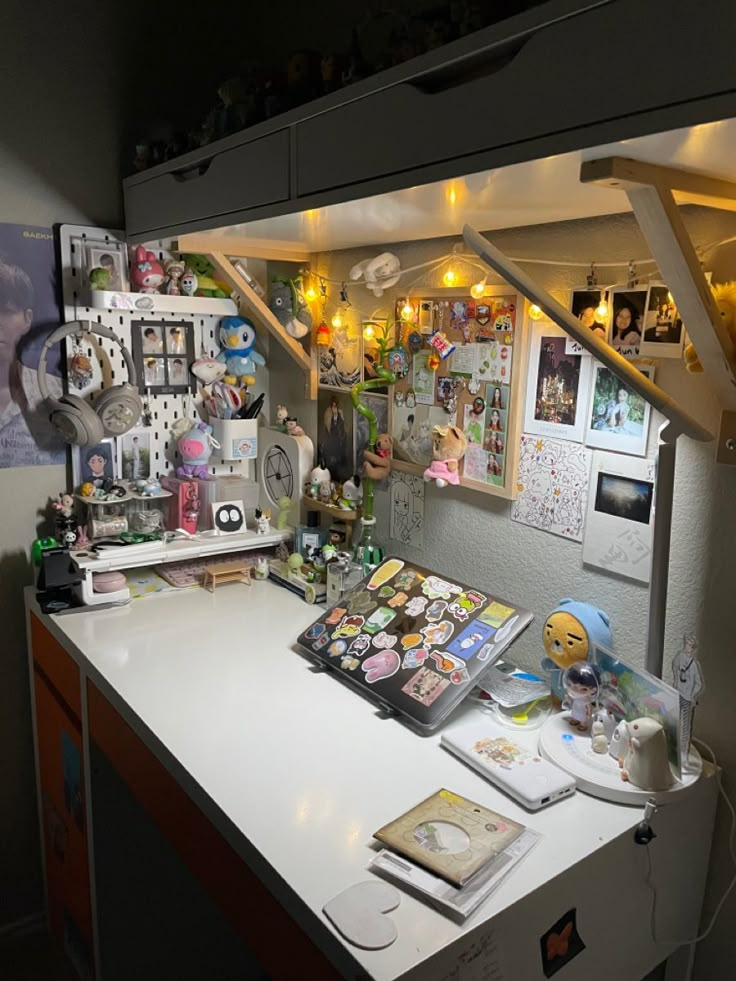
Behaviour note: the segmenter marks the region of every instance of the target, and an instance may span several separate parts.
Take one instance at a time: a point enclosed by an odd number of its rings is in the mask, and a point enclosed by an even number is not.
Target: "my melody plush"
[[[713,294],[720,312],[722,321],[733,345],[736,349],[736,281],[717,285],[713,289]],[[696,349],[692,343],[688,343],[684,351],[684,359],[686,368],[689,372],[696,373],[702,372],[703,368],[698,357]]]
[[[425,481],[435,480],[437,487],[442,488],[448,484],[459,485],[459,462],[463,457],[467,448],[467,438],[463,431],[456,426],[435,426],[433,430],[432,446],[433,450],[433,462],[424,470],[424,477]]]
[[[147,250],[144,246],[140,245],[136,248],[130,271],[130,276],[136,292],[153,294],[159,292],[165,277],[164,270],[161,264],[157,259],[155,253]]]

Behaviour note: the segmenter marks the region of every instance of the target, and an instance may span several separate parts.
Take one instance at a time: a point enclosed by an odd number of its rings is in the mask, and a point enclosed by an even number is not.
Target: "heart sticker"
[[[393,920],[385,915],[399,906],[401,897],[397,889],[386,883],[379,881],[364,881],[351,886],[333,898],[323,906],[323,912],[342,936],[350,943],[358,947],[369,950],[386,948],[397,939],[398,931]]]

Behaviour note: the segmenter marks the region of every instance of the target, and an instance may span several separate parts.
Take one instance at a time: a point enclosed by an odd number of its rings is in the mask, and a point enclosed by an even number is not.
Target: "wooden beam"
[[[551,320],[576,340],[629,387],[662,413],[670,422],[676,434],[683,434],[700,441],[709,441],[713,439],[713,435],[679,406],[671,396],[651,381],[618,352],[594,334],[516,264],[468,224],[463,227],[463,236],[466,243],[480,258],[530,300],[538,305]]]
[[[275,243],[267,240],[253,239],[236,234],[226,235],[203,232],[180,235],[178,239],[178,251],[185,253],[199,253],[210,254],[214,252],[229,256],[253,258],[268,260],[299,263],[309,263],[311,256],[307,249],[297,243]]]
[[[239,306],[244,306],[255,316],[256,322],[267,330],[289,354],[306,375],[306,393],[308,398],[315,399],[317,395],[317,372],[313,357],[307,353],[302,345],[288,334],[263,300],[248,284],[226,256],[219,253],[208,253],[211,261],[219,275],[231,285],[239,300]]]
[[[675,193],[678,204],[694,204],[728,210],[736,210],[736,183],[691,172],[620,157],[610,157],[584,162],[581,166],[580,179],[582,183],[593,183],[619,190],[627,191],[642,185],[657,186],[669,189]]]

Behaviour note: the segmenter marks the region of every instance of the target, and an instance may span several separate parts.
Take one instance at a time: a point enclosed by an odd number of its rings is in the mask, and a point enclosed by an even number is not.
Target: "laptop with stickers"
[[[502,655],[534,618],[531,613],[489,591],[467,586],[395,557],[389,557],[300,634],[297,644],[313,661],[336,671],[339,677],[391,713],[397,714],[416,730],[426,734],[437,728],[475,685],[480,675]]]

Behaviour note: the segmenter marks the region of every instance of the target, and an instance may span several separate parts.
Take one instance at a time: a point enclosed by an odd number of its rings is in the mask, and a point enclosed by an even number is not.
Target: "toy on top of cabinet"
[[[181,478],[194,477],[204,480],[211,480],[216,478],[207,471],[207,465],[212,454],[213,448],[220,448],[220,444],[212,436],[212,427],[202,422],[198,422],[179,438],[177,446],[182,462],[176,469],[176,475]]]
[[[309,496],[315,499],[320,498],[320,488],[323,483],[331,484],[331,472],[320,464],[316,466],[312,469],[306,490]]]
[[[424,477],[425,481],[435,480],[437,487],[442,488],[449,484],[459,485],[459,462],[463,457],[467,448],[467,438],[463,431],[457,426],[435,426],[433,430],[433,462],[424,470]]]
[[[600,688],[600,679],[596,668],[587,661],[578,661],[569,666],[563,674],[563,683],[566,693],[566,697],[562,704],[563,709],[569,708],[570,712],[568,720],[569,724],[583,732],[587,732],[591,725],[593,710],[592,706],[598,696]]]
[[[154,252],[147,250],[142,244],[135,249],[134,259],[131,264],[130,277],[136,291],[142,293],[155,294],[160,292],[160,288],[164,280],[164,271]]]
[[[274,279],[272,283],[269,307],[288,335],[296,339],[303,339],[309,332],[312,325],[312,317],[303,292],[301,278],[295,279]]]
[[[166,281],[164,291],[167,295],[174,296],[178,296],[182,294],[181,285],[181,280],[185,272],[185,263],[181,260],[171,259],[166,262],[164,267],[166,276]]]
[[[541,665],[549,674],[551,688],[554,696],[561,701],[565,694],[562,685],[562,672],[576,662],[587,660],[595,645],[611,650],[613,642],[608,614],[592,605],[566,598],[548,615],[543,628],[543,642],[546,656],[541,660]]]
[[[289,411],[285,404],[278,404],[276,410],[276,427],[280,429],[282,432],[286,432],[286,421],[289,417]]]
[[[642,717],[626,724],[629,738],[626,752],[623,760],[619,759],[622,780],[629,782],[642,789],[649,791],[659,791],[668,789],[675,782],[668,760],[667,743],[665,733],[661,724],[649,717]]]
[[[219,331],[219,339],[222,349],[217,356],[217,360],[226,364],[227,374],[223,377],[226,383],[234,385],[239,378],[243,385],[253,385],[255,381],[255,371],[258,366],[266,366],[265,358],[255,350],[256,332],[252,322],[244,318],[229,316],[221,319]]]
[[[294,417],[288,417],[285,421],[285,430],[288,435],[295,437],[305,436],[305,431],[298,423],[297,419]]]

